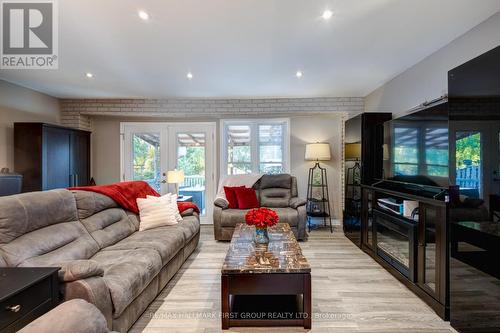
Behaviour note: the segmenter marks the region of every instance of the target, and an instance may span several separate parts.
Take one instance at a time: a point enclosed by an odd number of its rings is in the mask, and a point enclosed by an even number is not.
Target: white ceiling
[[[330,96],[365,96],[382,84],[464,33],[500,10],[500,0],[206,0],[59,0],[60,34],[59,70],[1,70],[0,78],[58,97],[295,97]],[[140,20],[136,12],[141,9],[152,15],[149,21]],[[321,15],[326,8],[335,12],[329,21],[322,20]],[[296,70],[303,70],[304,76],[300,79],[295,77]],[[92,72],[95,76],[92,80],[85,77],[85,72]],[[194,74],[193,80],[187,80],[186,75],[189,70]]]

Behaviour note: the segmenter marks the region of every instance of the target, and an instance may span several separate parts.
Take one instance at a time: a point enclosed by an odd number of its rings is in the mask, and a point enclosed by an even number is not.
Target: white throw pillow
[[[148,195],[147,198],[150,199],[154,199],[162,201],[162,202],[170,207],[173,211],[175,215],[177,221],[182,221],[183,219],[178,208],[177,201],[177,194],[168,193],[160,197],[157,197]]]
[[[139,210],[140,220],[139,231],[141,231],[158,227],[172,225],[177,224],[177,220],[175,216],[175,212],[171,208],[170,206],[165,204],[159,200],[155,199],[142,198],[138,198],[137,203]]]

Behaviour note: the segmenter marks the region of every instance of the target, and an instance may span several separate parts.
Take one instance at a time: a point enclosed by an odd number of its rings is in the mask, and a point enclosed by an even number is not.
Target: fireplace
[[[383,259],[405,276],[412,281],[416,281],[416,271],[415,267],[416,261],[416,236],[417,222],[401,217],[396,216],[391,213],[386,213],[379,209],[374,209],[373,213],[374,223],[374,238],[377,255]]]

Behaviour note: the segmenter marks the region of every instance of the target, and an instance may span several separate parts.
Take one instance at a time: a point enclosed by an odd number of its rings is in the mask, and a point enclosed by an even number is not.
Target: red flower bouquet
[[[279,218],[276,212],[270,209],[266,208],[259,208],[248,211],[245,217],[246,224],[255,226],[257,229],[261,229],[273,226],[277,224],[279,220]]]

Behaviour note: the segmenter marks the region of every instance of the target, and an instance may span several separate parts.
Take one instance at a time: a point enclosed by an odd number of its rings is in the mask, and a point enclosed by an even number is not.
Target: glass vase
[[[258,244],[268,244],[269,242],[267,226],[263,228],[256,228],[255,233],[255,243]]]

